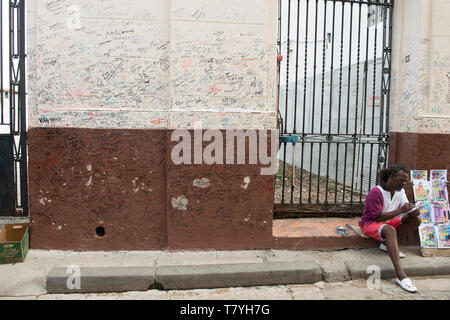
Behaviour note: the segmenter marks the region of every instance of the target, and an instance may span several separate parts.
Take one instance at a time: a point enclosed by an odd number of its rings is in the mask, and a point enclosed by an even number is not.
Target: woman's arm
[[[414,204],[410,203],[407,203],[402,206],[402,207],[392,211],[388,212],[384,212],[380,214],[376,220],[377,222],[381,222],[390,220],[400,214],[405,213],[414,208]]]

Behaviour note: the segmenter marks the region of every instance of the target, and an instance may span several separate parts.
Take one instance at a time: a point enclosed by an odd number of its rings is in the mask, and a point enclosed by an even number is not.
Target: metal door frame
[[[331,84],[329,122],[330,128],[322,130],[322,121],[320,127],[320,132],[316,130],[305,131],[305,116],[301,130],[296,129],[297,115],[303,107],[303,115],[305,115],[306,100],[297,96],[300,89],[298,82],[298,66],[304,62],[299,60],[299,44],[301,39],[305,43],[304,60],[305,69],[303,94],[306,96],[308,54],[314,55],[314,79],[313,90],[316,90],[316,56],[318,49],[322,50],[322,43],[318,47],[317,30],[318,0],[279,0],[278,33],[278,55],[283,58],[278,60],[278,99],[277,108],[280,150],[283,146],[284,152],[281,182],[282,193],[281,202],[274,205],[274,218],[345,216],[361,215],[363,206],[362,191],[364,173],[362,168],[356,175],[361,181],[359,190],[354,190],[354,171],[352,175],[350,201],[337,199],[337,186],[339,145],[345,146],[345,155],[349,146],[353,146],[353,170],[355,170],[355,158],[356,148],[370,146],[370,168],[377,168],[376,177],[372,177],[372,171],[369,171],[369,184],[379,181],[378,174],[388,164],[390,87],[391,71],[392,24],[393,0],[319,0],[324,2],[325,18],[327,14],[327,3],[333,5],[332,29],[332,50],[340,49],[339,98],[347,92],[341,91],[342,77],[342,65],[343,35],[341,35],[341,44],[334,44],[335,8],[337,2],[342,10],[342,34],[344,29],[344,9],[351,10],[349,15],[353,18],[354,10],[359,10],[359,21],[347,21],[350,25],[350,42],[357,40],[352,38],[352,27],[358,27],[358,37],[361,33],[361,8],[367,5],[367,35],[365,57],[360,57],[360,43],[361,39],[357,38],[358,44],[356,110],[358,110],[358,96],[361,97],[361,114],[356,113],[354,131],[348,128],[348,106],[347,110],[347,130],[340,131],[340,124],[337,125],[337,132],[331,132],[331,100],[333,93],[333,74],[335,70],[333,66],[334,55],[332,51],[331,58]],[[308,183],[300,178],[300,190],[294,190],[296,165],[292,166],[291,187],[286,189],[285,184],[287,180],[286,163],[286,150],[291,147],[293,158],[291,163],[295,163],[295,144],[302,146],[301,173],[303,172],[303,148],[308,144],[313,151],[315,146],[320,147],[317,180],[317,199],[311,198],[311,171],[309,175],[309,197],[307,201],[302,201],[303,184]],[[328,190],[334,177],[328,172],[329,158],[327,161],[325,201],[319,201],[319,189],[321,177],[321,161],[322,147],[328,148],[327,157],[330,158],[330,148],[331,144],[337,144],[335,191],[335,201],[329,201]],[[289,118],[288,106],[290,68],[296,68],[295,77],[295,98],[293,109],[293,128],[288,129]],[[368,74],[369,48],[369,21],[375,17],[375,34],[373,58],[373,74]],[[375,88],[379,86],[379,103],[380,109],[379,132],[374,132]],[[314,53],[308,52],[308,42],[314,42],[308,36],[308,17],[315,20],[314,43]],[[366,114],[369,95],[373,96],[372,113],[372,131],[366,123]],[[350,100],[350,82],[352,63],[352,44],[349,44],[348,91],[347,102]],[[381,57],[377,53],[377,38],[378,24],[382,20],[382,40]],[[300,4],[297,5],[297,13],[291,11],[295,4],[303,2],[306,7],[306,23],[300,20]],[[304,25],[306,38],[299,39],[299,23]],[[296,47],[290,47],[290,33],[297,36]],[[314,124],[315,91],[312,92],[312,121]],[[323,30],[323,66],[325,66],[325,25]],[[377,164],[372,163],[373,148],[378,149]],[[280,85],[286,76],[286,93],[282,92]],[[287,10],[287,28],[283,23],[283,10]],[[373,93],[367,90],[369,81],[373,81]],[[325,74],[322,70],[322,105],[324,98],[323,81]],[[364,110],[364,128],[360,121],[358,130],[358,117],[362,118]],[[298,203],[294,201],[294,192],[300,192]],[[281,104],[280,93],[285,94],[285,105]],[[296,21],[296,31],[290,20],[292,16]],[[363,74],[363,85],[359,88],[360,74]],[[288,41],[282,43],[282,34],[287,36]],[[376,74],[378,61],[381,65],[381,71]],[[354,199],[355,191],[359,191],[359,199]],[[308,10],[309,6],[315,6],[315,19],[314,11]],[[339,99],[339,122],[341,118],[341,108]],[[362,153],[361,168],[364,163],[364,150]],[[346,189],[344,172],[343,194]],[[281,72],[281,63],[285,64],[283,74]],[[296,54],[293,58],[290,53],[295,50]],[[284,200],[291,192],[289,201]],[[347,154],[345,156],[345,169],[347,164]],[[360,67],[360,61],[365,63]],[[311,168],[313,162],[311,158],[310,163]],[[359,157],[357,163],[359,168]]]
[[[0,41],[3,45],[4,37],[3,22],[4,14],[3,10],[7,9],[9,14],[8,18],[9,26],[9,61],[8,65],[4,68],[3,59],[5,52],[2,44],[1,55],[1,115],[0,124],[6,127],[9,125],[9,133],[1,135],[11,141],[11,153],[13,172],[13,181],[8,181],[7,184],[12,185],[14,202],[8,212],[0,213],[0,215],[19,216],[28,216],[28,191],[26,133],[26,53],[25,35],[26,33],[25,12],[25,0],[9,0],[8,8],[3,8],[3,1],[1,4],[1,37]],[[9,70],[9,90],[4,88],[3,73]],[[9,119],[5,119],[5,112],[7,107],[9,107]],[[4,102],[9,95],[9,106]]]

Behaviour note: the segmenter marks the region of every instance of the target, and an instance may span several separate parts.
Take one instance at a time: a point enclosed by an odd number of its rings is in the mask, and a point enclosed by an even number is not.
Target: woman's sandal
[[[396,278],[396,283],[400,285],[401,288],[408,292],[413,293],[417,292],[417,288],[414,286],[409,278],[405,278],[402,280],[401,280],[398,278]]]

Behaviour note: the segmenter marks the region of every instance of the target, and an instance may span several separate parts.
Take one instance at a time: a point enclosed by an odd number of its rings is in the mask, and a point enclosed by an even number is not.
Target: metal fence
[[[391,65],[392,20],[393,0],[367,1],[333,0],[279,0],[279,29],[278,42],[279,58],[278,109],[280,140],[279,167],[276,177],[275,216],[297,216],[321,213],[330,216],[356,214],[361,212],[366,193],[378,182],[378,172],[387,165],[387,157],[389,138],[389,93]]]
[[[1,7],[0,12],[0,32],[1,54],[0,58],[1,90],[0,129],[0,216],[17,216],[28,215],[26,137],[26,111],[25,78],[26,74],[25,63],[26,56],[25,41],[25,0],[0,0]]]

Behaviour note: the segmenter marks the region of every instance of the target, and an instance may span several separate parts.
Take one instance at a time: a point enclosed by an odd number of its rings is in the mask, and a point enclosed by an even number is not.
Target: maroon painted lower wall
[[[227,165],[187,164],[175,165],[169,157],[176,142],[170,141],[172,130],[121,130],[54,128],[33,128],[28,133],[30,218],[31,222],[31,247],[35,249],[84,250],[125,250],[194,249],[239,250],[271,247],[272,227],[274,180],[272,175],[260,175],[261,164]],[[100,231],[99,227],[103,227],[104,235]]]

